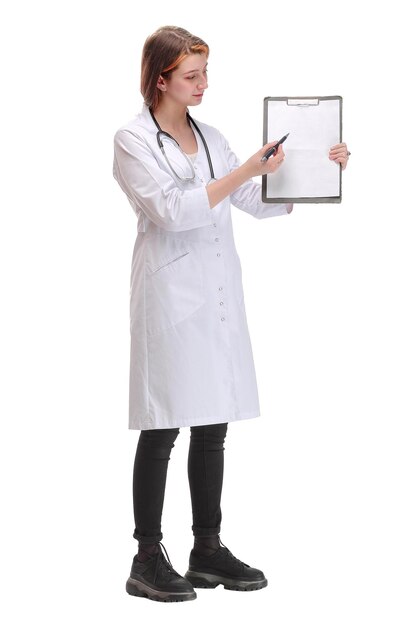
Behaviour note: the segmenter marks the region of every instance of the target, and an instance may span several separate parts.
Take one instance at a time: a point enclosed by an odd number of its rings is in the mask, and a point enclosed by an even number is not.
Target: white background
[[[273,621],[284,626],[416,625],[416,394],[415,71],[411,5],[405,1],[348,3],[321,0],[280,3],[91,1],[65,2],[16,2],[3,15],[0,40],[2,64],[1,311],[1,571],[2,607],[9,624],[141,624],[173,619],[184,625],[220,623],[229,614],[242,626]],[[112,176],[113,132],[143,108],[139,90],[141,50],[147,36],[163,25],[181,25],[210,44],[209,89],[191,115],[223,131],[242,163],[262,146],[263,97],[342,95],[344,116],[343,137],[353,155],[343,175],[342,204],[296,205],[291,215],[259,221],[233,207],[235,238],[242,265],[246,305],[258,379],[262,417],[230,424],[226,440],[221,539],[238,558],[265,571],[269,587],[252,593],[201,589],[195,602],[163,604],[127,595],[124,587],[138,543],[133,539],[132,470],[139,432],[127,429],[130,261],[137,229],[134,213]],[[184,574],[193,542],[191,512],[186,470],[189,429],[182,429],[171,455],[163,517],[163,543],[176,570]]]

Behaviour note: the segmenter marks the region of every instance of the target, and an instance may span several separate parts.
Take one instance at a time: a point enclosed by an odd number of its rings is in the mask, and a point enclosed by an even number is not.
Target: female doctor
[[[208,44],[182,28],[165,25],[147,38],[142,53],[141,90],[144,101],[142,112],[118,129],[114,136],[114,176],[127,197],[137,217],[137,237],[132,256],[130,302],[130,333],[129,428],[140,430],[133,472],[134,537],[139,543],[125,588],[129,594],[166,602],[196,599],[194,588],[223,586],[234,590],[259,590],[268,584],[263,572],[237,559],[220,540],[223,452],[228,422],[260,416],[255,370],[245,310],[240,261],[234,244],[230,204],[260,219],[291,213],[292,204],[262,203],[260,186],[251,177],[271,173],[284,166],[285,155],[282,147],[264,163],[260,158],[275,142],[267,143],[242,165],[219,130],[190,117],[189,108],[201,104],[207,86]],[[192,508],[194,544],[184,578],[174,569],[162,542],[161,522],[168,463],[180,427],[190,427],[188,474]],[[346,168],[348,154],[345,142],[331,147],[328,157]],[[253,533],[252,515],[242,517],[242,527]]]

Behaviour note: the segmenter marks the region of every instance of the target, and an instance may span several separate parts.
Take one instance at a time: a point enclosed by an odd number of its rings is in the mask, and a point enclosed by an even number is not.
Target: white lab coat
[[[260,219],[291,212],[292,205],[263,203],[261,199],[261,185],[250,179],[229,196],[210,210],[205,181],[210,180],[210,171],[203,143],[198,132],[191,125],[198,144],[194,181],[181,183],[171,172],[156,141],[157,128],[145,103],[141,113],[118,129],[114,136],[114,158],[113,175],[126,195],[137,217],[137,236],[132,255],[130,301],[130,330],[129,429],[148,429],[182,427],[235,421],[260,416],[260,410],[255,369],[245,310],[241,265],[234,243],[230,203]],[[216,128],[195,120],[208,145],[216,178],[222,178],[241,164],[231,150],[225,138]]]

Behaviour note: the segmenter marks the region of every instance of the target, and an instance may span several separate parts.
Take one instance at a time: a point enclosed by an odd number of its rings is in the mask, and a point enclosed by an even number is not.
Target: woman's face
[[[204,54],[191,54],[186,57],[172,73],[170,78],[166,80],[160,77],[158,81],[158,86],[164,93],[164,97],[172,100],[186,107],[196,105],[201,103],[204,91],[208,87],[207,78],[207,56]]]

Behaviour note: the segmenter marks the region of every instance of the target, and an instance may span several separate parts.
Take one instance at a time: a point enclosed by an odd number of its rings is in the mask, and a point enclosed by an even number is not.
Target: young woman
[[[140,431],[133,471],[134,537],[139,543],[138,553],[134,557],[126,589],[130,594],[166,601],[194,600],[196,587],[223,587],[236,590],[256,590],[268,585],[263,572],[237,559],[220,540],[224,440],[229,422],[260,416],[256,377],[246,317],[240,261],[234,243],[230,203],[259,219],[291,213],[292,204],[273,204],[261,202],[261,185],[252,181],[253,176],[271,173],[283,166],[285,155],[281,144],[276,154],[263,163],[260,158],[275,142],[266,144],[242,165],[219,130],[190,117],[189,108],[201,104],[207,86],[208,45],[182,28],[166,25],[147,38],[142,53],[141,91],[144,101],[142,112],[117,130],[114,136],[114,175],[137,215],[137,236],[132,257],[130,305],[131,348],[129,394],[129,428]],[[190,427],[188,474],[192,506],[194,545],[190,554],[189,568],[184,577],[174,570],[165,549],[161,551],[161,521],[168,463],[180,427]],[[347,144],[336,144],[328,155],[346,168]]]

